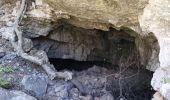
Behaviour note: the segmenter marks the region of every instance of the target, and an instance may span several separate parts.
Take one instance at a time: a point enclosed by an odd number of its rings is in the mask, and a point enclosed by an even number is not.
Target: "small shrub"
[[[0,67],[0,73],[11,73],[15,71],[14,68],[10,67]]]
[[[7,79],[2,78],[2,74],[5,73],[11,73],[15,71],[15,69],[11,67],[0,67],[0,87],[5,88],[7,89],[11,87],[11,85],[10,81],[5,80]]]
[[[7,89],[11,87],[11,83],[8,81],[2,78],[0,78],[0,87],[5,88]]]

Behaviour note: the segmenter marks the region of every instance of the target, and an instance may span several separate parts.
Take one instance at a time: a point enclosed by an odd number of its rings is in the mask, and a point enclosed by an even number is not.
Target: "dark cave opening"
[[[63,70],[77,71],[81,71],[86,70],[94,66],[94,65],[103,67],[104,66],[106,68],[111,69],[112,64],[108,62],[100,61],[78,61],[71,59],[60,59],[50,58],[49,61],[55,66],[56,70],[60,71]],[[116,69],[116,64],[115,67]]]
[[[56,70],[60,71],[67,70],[73,72],[74,75],[72,80],[76,80],[80,82],[84,88],[88,88],[88,90],[80,89],[78,85],[78,88],[82,94],[90,95],[91,91],[99,91],[103,89],[112,94],[115,100],[119,100],[123,98],[126,98],[121,100],[151,100],[152,96],[154,92],[150,84],[154,72],[147,70],[145,65],[141,64],[140,55],[136,43],[136,37],[130,34],[123,30],[110,29],[110,31],[94,30],[85,29],[76,27],[68,24],[64,24],[50,32],[47,37],[40,37],[33,39],[34,45],[37,49],[46,51],[48,57],[50,62],[55,66]],[[150,55],[146,53],[146,56],[150,56]],[[123,93],[120,95],[120,91]],[[150,49],[149,47],[145,49]],[[121,77],[121,82],[119,81]]]
[[[56,69],[60,71],[64,70],[68,70],[74,72],[75,76],[74,75],[74,79],[78,80],[83,83],[84,82],[88,79],[93,83],[93,77],[96,77],[96,79],[101,80],[103,80],[99,78],[105,75],[108,75],[106,83],[107,83],[106,88],[106,90],[112,94],[116,100],[120,100],[120,96],[119,81],[119,76],[114,75],[114,74],[119,72],[119,67],[121,66],[116,65],[112,65],[111,63],[100,61],[78,61],[70,59],[61,59],[49,58],[50,62],[54,65]],[[150,100],[155,92],[152,88],[150,84],[151,79],[153,75],[153,72],[149,71],[150,70],[144,69],[140,64],[139,68],[132,66],[131,66],[124,72],[120,75],[123,77],[121,81],[122,87],[122,94],[124,98],[127,98],[124,100]],[[95,89],[98,90],[102,88],[96,87],[89,83],[83,86],[87,89],[89,84],[90,86],[90,87]],[[95,83],[97,87],[100,84],[105,84],[100,81],[97,83]],[[113,76],[109,76],[112,74],[113,74]],[[96,66],[98,67],[93,67]],[[92,77],[92,81],[91,79]]]

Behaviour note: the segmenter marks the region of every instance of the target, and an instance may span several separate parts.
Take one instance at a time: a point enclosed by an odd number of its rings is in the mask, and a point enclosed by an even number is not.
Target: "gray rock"
[[[5,52],[0,52],[0,58],[4,57],[5,56]]]
[[[19,91],[14,90],[10,91],[0,88],[0,100],[37,100],[37,99],[31,96],[26,94],[26,93]]]
[[[114,100],[114,97],[109,93],[108,93],[104,95],[99,99],[102,100]]]
[[[166,68],[158,68],[153,75],[153,77],[151,83],[152,86],[154,90],[158,91],[160,94],[168,100],[170,100],[170,75],[169,71],[170,73],[170,68],[168,67],[164,67]]]
[[[46,92],[47,86],[47,82],[45,77],[43,76],[39,76],[34,74],[32,75],[28,75],[24,76],[22,82],[21,82],[24,87],[26,90],[34,92],[37,97],[42,97]]]
[[[18,56],[16,54],[11,52],[11,53],[8,54],[3,57],[4,60],[12,60]]]
[[[24,38],[23,41],[24,46],[23,47],[24,51],[27,52],[31,50],[32,47],[33,49],[33,44],[31,40],[26,38]]]
[[[70,91],[73,87],[73,85],[69,82],[58,80],[56,84],[54,85],[49,86],[48,89],[47,93],[45,97],[45,100],[71,100],[71,99],[73,96],[72,94],[74,94],[74,95],[74,99],[72,100],[76,100],[75,98],[77,98],[77,92],[79,91],[76,90]],[[72,92],[73,92],[75,93],[71,93]]]
[[[115,100],[113,96],[110,94],[106,94],[100,97],[95,97],[94,100]],[[120,100],[126,100],[124,99],[119,99]],[[117,100],[118,100],[118,99],[117,99]]]
[[[15,35],[13,33],[13,28],[11,27],[4,27],[0,29],[1,34],[2,32],[2,37],[5,39],[9,40],[13,40],[15,37]]]
[[[72,100],[79,100],[80,93],[78,89],[76,88],[74,88],[70,90],[70,96]]]
[[[3,2],[1,0],[0,2],[0,6],[2,6]]]
[[[2,57],[0,61],[1,65],[5,65],[10,62],[17,57],[15,53],[7,53],[6,55]]]

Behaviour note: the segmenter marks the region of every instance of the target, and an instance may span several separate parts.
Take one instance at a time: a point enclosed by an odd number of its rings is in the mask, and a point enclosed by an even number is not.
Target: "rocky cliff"
[[[121,55],[117,55],[121,49],[129,55],[127,56],[139,55],[139,59],[140,63],[148,69],[155,72],[154,77],[153,75],[152,85],[155,90],[160,92],[165,98],[169,99],[170,93],[170,88],[170,84],[169,80],[170,76],[170,71],[168,70],[170,66],[170,49],[169,51],[170,45],[169,37],[170,33],[170,0],[102,0],[36,0],[32,0],[28,2],[28,8],[23,18],[21,23],[22,29],[27,40],[25,51],[29,52],[33,48],[45,51],[49,58],[54,58],[73,59],[82,61],[93,60],[101,61],[102,60],[115,64],[118,62]],[[12,1],[14,9],[12,10],[7,10],[10,8],[4,8],[8,12],[5,12],[6,17],[1,17],[0,20],[5,23],[6,22],[9,28],[14,19],[13,18],[16,14],[17,11],[20,6],[19,2]],[[1,28],[1,32],[5,32],[1,35],[6,38],[10,38],[10,34],[5,33],[6,28]],[[4,4],[5,2],[0,3],[0,5]],[[160,72],[162,76],[159,76]]]
[[[119,40],[118,37],[122,37],[122,38],[131,42],[134,41],[139,53],[141,62],[148,69],[154,71],[159,65],[158,57],[159,49],[159,44],[154,33],[150,32],[143,32],[140,25],[140,21],[139,17],[143,14],[145,6],[150,2],[146,0],[136,0],[132,2],[130,1],[117,1],[111,0],[89,1],[85,0],[79,1],[64,1],[50,0],[42,1],[40,0],[30,4],[29,9],[23,21],[23,25],[24,25],[23,29],[28,36],[32,38],[43,36],[47,37],[53,40],[60,41],[58,42],[70,43],[67,47],[71,47],[73,50],[69,49],[62,52],[67,51],[66,55],[62,55],[68,58],[72,58],[78,60],[86,60],[91,51],[95,51],[93,50],[96,49],[100,52],[108,52],[115,51],[112,49],[105,51],[107,49],[103,46],[109,46],[109,43],[105,44],[103,43],[109,42],[106,38],[110,39],[117,38],[117,42]],[[104,36],[95,35],[100,32],[99,31],[104,31],[99,33],[106,33],[105,35],[111,32],[111,35],[105,36],[105,39],[99,38]],[[129,37],[123,35],[125,34],[129,35]],[[82,49],[86,51],[83,54]],[[113,29],[118,31],[112,32]],[[107,58],[109,57],[102,57],[102,59]],[[114,33],[118,33],[117,37]],[[78,55],[83,55],[79,58]],[[98,37],[94,39],[91,37]],[[109,32],[103,32],[107,30]],[[75,46],[71,46],[72,43]],[[63,46],[58,48],[64,48]],[[105,53],[100,55],[106,55]],[[78,52],[77,53],[72,52]],[[115,46],[110,46],[113,47]],[[59,49],[62,50],[64,49]],[[99,55],[101,54],[96,54]]]

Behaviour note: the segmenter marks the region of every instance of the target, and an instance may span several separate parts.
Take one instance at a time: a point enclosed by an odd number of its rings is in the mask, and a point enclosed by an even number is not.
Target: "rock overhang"
[[[27,17],[39,19],[41,23],[41,21],[45,19],[49,20],[52,25],[46,27],[58,27],[58,21],[61,20],[72,25],[86,29],[99,29],[107,31],[112,27],[118,30],[123,29],[123,30],[128,29],[134,31],[132,35],[136,36],[136,42],[141,55],[144,63],[149,62],[149,66],[154,66],[147,68],[154,71],[157,67],[169,67],[169,56],[170,54],[168,49],[169,45],[169,8],[168,4],[170,4],[168,0],[164,1],[160,0],[135,0],[134,2],[128,1],[106,0],[102,0],[98,1],[94,0],[91,1],[85,0],[78,1],[78,0],[73,1],[69,0],[65,1],[55,0],[47,0],[44,2],[37,0],[36,1],[37,6],[34,8],[33,6],[27,13]],[[144,61],[146,57],[147,53],[145,52],[151,52],[149,56],[148,60]],[[48,33],[52,29],[46,29]],[[42,31],[37,30],[39,31],[33,34],[35,34]],[[38,16],[37,13],[41,15],[43,16]]]

